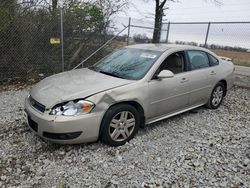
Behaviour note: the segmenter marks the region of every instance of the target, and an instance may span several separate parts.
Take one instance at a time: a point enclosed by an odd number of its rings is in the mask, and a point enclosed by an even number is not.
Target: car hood
[[[135,81],[122,79],[110,76],[87,69],[79,69],[57,74],[44,79],[38,83],[31,89],[30,94],[35,100],[49,108],[53,107],[55,105],[65,101],[71,100],[88,97],[89,96],[103,91],[125,85]]]

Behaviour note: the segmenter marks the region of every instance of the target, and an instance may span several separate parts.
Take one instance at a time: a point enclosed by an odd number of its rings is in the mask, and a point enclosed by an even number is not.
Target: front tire
[[[217,109],[221,104],[225,95],[225,87],[223,83],[219,82],[214,88],[212,92],[209,100],[206,105],[208,108],[213,109]]]
[[[100,133],[101,141],[111,146],[117,146],[125,144],[127,142],[133,138],[138,131],[140,123],[140,117],[138,112],[133,106],[126,104],[118,104],[120,105],[111,106],[113,107],[109,108],[104,117],[101,126],[101,131]]]

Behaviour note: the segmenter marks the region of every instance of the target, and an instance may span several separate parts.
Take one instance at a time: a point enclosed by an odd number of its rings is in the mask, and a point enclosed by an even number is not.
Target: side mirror
[[[166,78],[170,78],[174,77],[174,73],[171,71],[167,70],[163,70],[158,74],[157,78],[162,79]]]

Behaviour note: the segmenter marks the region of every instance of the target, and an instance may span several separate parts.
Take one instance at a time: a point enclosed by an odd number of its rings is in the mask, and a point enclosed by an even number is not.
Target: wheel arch
[[[145,112],[141,104],[136,101],[131,100],[129,101],[123,101],[112,104],[109,108],[110,108],[117,105],[124,104],[128,104],[134,107],[139,113],[141,122],[140,123],[140,127],[144,127],[145,123]]]
[[[99,131],[99,139],[101,139],[101,135],[103,130],[103,126],[102,126],[105,116],[109,109],[115,106],[119,105],[124,104],[132,106],[138,111],[140,118],[140,125],[139,127],[143,128],[145,125],[145,121],[144,110],[142,106],[142,105],[135,101],[119,101],[121,102],[117,102],[109,106],[109,107],[106,111],[102,118]]]
[[[140,121],[140,126],[142,129],[145,125],[145,112],[141,104],[136,101],[130,100],[128,101],[123,101],[117,102],[109,106],[109,107],[106,111],[103,117],[102,116],[102,121],[100,122],[102,122],[104,118],[107,111],[112,107],[123,104],[128,104],[134,107],[139,113],[141,122]],[[101,129],[100,127],[99,135],[100,137]]]

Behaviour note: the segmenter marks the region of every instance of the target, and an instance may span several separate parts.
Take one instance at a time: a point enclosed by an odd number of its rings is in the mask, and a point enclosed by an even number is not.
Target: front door
[[[185,108],[188,106],[189,84],[189,72],[186,72],[186,64],[185,55],[183,51],[179,52],[176,52],[167,57],[159,68],[157,72],[155,77],[149,83],[149,116],[148,114],[149,119],[156,119],[166,115]],[[162,70],[169,70],[174,73],[174,77],[170,78],[158,79],[157,74]]]

